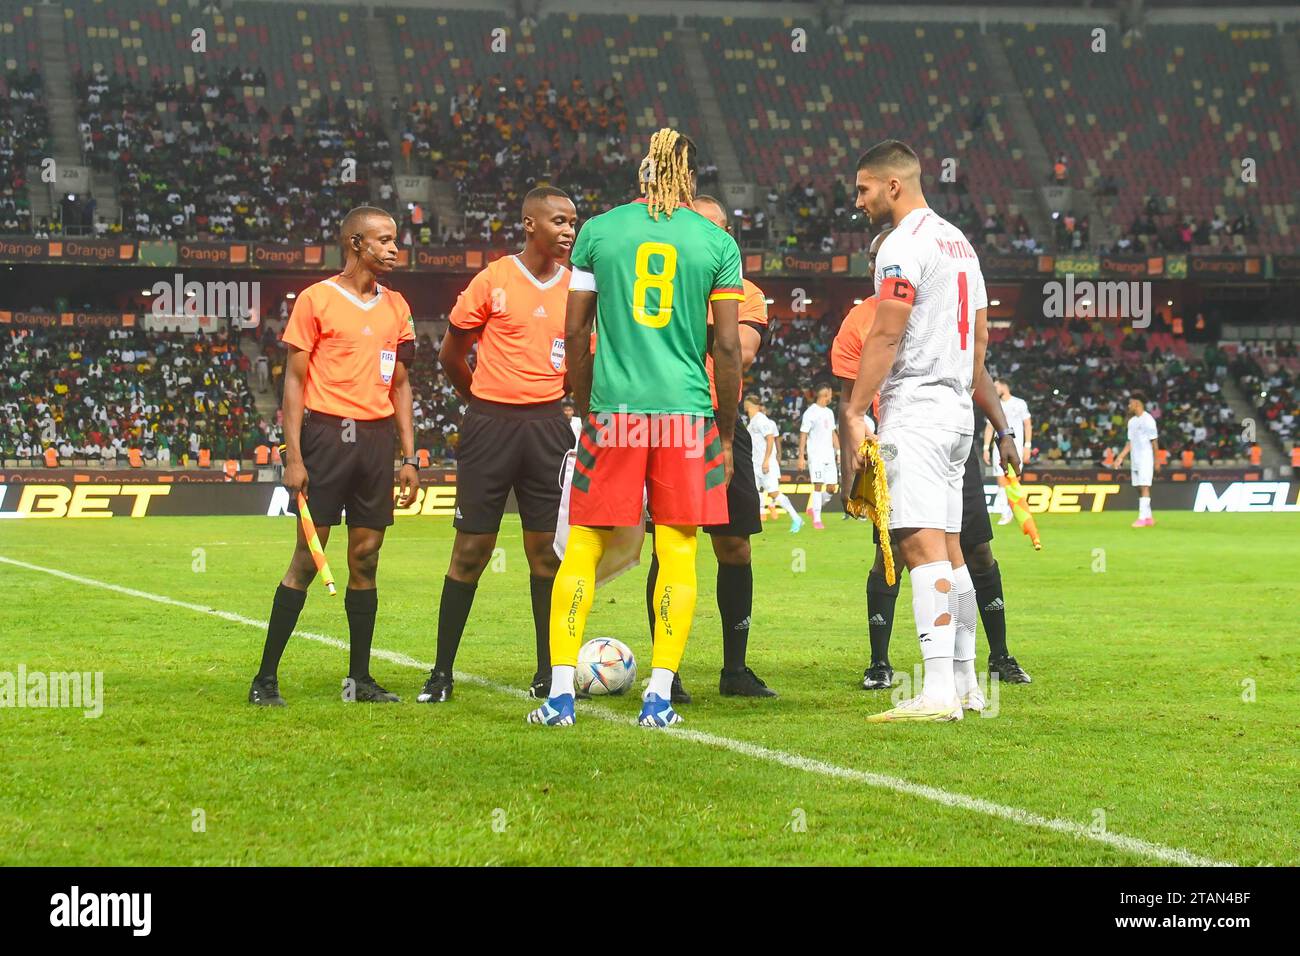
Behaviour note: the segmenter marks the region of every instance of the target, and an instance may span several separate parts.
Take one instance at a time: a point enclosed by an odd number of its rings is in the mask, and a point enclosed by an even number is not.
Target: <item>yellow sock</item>
[[[655,524],[655,549],[659,562],[654,602],[656,616],[652,668],[663,668],[676,672],[679,668],[689,634],[697,597],[696,562],[697,528],[690,526],[667,526]]]
[[[557,572],[553,587],[550,620],[550,652],[552,666],[575,667],[588,615],[593,604],[597,566],[613,533],[582,526],[573,526],[570,531],[564,557]]]

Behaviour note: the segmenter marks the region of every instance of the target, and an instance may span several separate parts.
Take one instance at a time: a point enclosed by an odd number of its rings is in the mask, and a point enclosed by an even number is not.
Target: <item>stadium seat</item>
[[[270,460],[270,448],[265,445],[258,445],[255,450],[255,464],[259,466],[264,466],[268,464]]]
[[[46,466],[50,468],[56,468],[59,464],[58,454],[55,448],[51,447],[44,450],[44,461]]]
[[[211,467],[211,451],[206,448],[201,448],[198,453],[198,467],[205,469]]]

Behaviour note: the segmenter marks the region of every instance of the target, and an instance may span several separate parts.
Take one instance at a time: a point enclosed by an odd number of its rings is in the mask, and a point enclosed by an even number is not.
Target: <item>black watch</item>
[[[414,456],[404,457],[400,460],[402,466],[410,465],[419,470],[420,466],[418,457]]]

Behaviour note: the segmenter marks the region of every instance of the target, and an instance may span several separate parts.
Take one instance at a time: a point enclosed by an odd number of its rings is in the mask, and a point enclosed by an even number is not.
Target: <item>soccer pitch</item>
[[[995,546],[1007,588],[1010,649],[1034,677],[1033,685],[1000,687],[993,717],[946,725],[867,725],[865,715],[888,706],[889,694],[857,689],[868,657],[864,589],[871,553],[869,526],[828,515],[827,531],[789,535],[785,520],[754,540],[755,604],[749,663],[782,696],[774,701],[723,699],[716,692],[721,655],[712,553],[701,539],[699,604],[681,675],[695,697],[680,729],[639,729],[634,696],[580,704],[575,729],[547,729],[524,724],[534,654],[527,577],[516,517],[505,520],[499,558],[483,578],[458,661],[456,698],[445,706],[413,703],[434,653],[437,596],[451,547],[449,519],[399,519],[382,550],[373,675],[404,700],[395,706],[341,703],[347,652],[318,639],[293,639],[279,673],[287,709],[257,709],[245,703],[274,589],[291,552],[291,518],[171,518],[0,522],[0,577],[5,595],[0,672],[103,672],[103,716],[72,709],[0,709],[0,865],[684,864],[989,865],[1299,864],[1300,708],[1295,569],[1300,563],[1300,515],[1158,513],[1155,529],[1132,530],[1128,513],[1043,518],[1044,552],[1035,554],[1013,526],[999,529]],[[624,639],[648,672],[643,565],[600,591],[587,634]],[[316,584],[300,621],[300,632],[336,641],[347,639],[342,602]],[[919,659],[905,578],[891,655],[896,671],[910,677]],[[328,549],[337,572],[346,566],[337,542]],[[981,627],[977,668],[983,672],[986,648]]]

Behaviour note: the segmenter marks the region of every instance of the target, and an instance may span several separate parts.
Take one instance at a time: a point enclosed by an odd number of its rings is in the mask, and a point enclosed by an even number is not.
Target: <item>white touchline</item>
[[[1165,863],[1199,867],[1229,867],[1237,864],[1202,857],[1190,852],[1115,833],[1093,831],[1090,826],[1063,819],[1045,817],[1032,812],[882,774],[856,770],[730,738],[677,727],[663,732],[669,738],[687,740],[827,777],[859,783],[1002,819],[1018,824],[1057,832]],[[47,574],[69,581],[212,616],[234,623],[265,629],[268,622],[206,606],[146,592],[0,556],[0,563]],[[502,685],[474,675],[456,671],[455,679],[527,700],[526,691]],[[635,726],[635,719],[584,701],[578,705],[584,715]],[[398,665],[426,670],[433,666],[397,652],[374,648],[371,655]],[[346,650],[347,642],[322,634],[297,630],[294,635]]]

